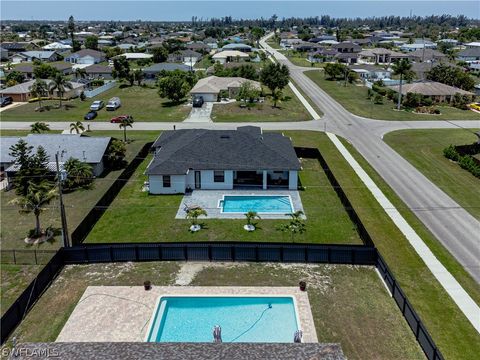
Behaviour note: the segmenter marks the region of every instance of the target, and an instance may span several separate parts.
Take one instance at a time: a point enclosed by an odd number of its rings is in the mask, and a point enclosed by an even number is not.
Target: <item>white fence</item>
[[[114,80],[111,81],[105,82],[105,84],[99,87],[92,90],[91,90],[84,91],[86,98],[91,98],[100,94],[116,86],[116,81]]]

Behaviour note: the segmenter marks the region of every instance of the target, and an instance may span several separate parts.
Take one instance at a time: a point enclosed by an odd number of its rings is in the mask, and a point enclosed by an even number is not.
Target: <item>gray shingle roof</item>
[[[188,71],[190,70],[190,66],[183,64],[172,63],[168,63],[164,62],[165,63],[157,63],[152,65],[148,67],[143,70],[145,73],[157,73],[163,70],[168,71],[180,70],[184,71]]]
[[[153,145],[156,150],[156,155],[148,167],[146,173],[150,175],[163,175],[186,174],[189,169],[206,170],[300,170],[300,164],[290,139],[278,133],[262,133],[260,127],[247,126],[232,130],[185,129],[163,132]]]
[[[62,162],[67,160],[71,157],[90,163],[100,163],[111,139],[110,137],[94,137],[82,136],[78,134],[30,134],[25,137],[1,137],[0,146],[0,162],[5,163],[10,163],[15,160],[9,155],[11,146],[16,144],[21,138],[26,141],[29,145],[34,147],[33,151],[35,152],[39,145],[43,146],[47,153],[50,161],[55,161],[55,153],[64,151],[63,156],[59,160]]]
[[[58,342],[56,343],[26,343],[17,345],[18,355],[15,359],[24,360],[31,359],[31,353],[44,354],[51,354],[52,358],[59,360],[76,359],[92,360],[123,359],[195,360],[203,359],[218,360],[222,359],[239,360],[249,359],[254,360],[275,360],[282,359],[313,360],[345,360],[340,344],[310,343],[158,343],[138,342],[134,343],[118,342],[113,343],[99,342],[89,342],[66,343]]]

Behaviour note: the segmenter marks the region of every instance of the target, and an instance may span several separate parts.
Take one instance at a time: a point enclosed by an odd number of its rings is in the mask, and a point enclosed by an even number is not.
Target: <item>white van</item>
[[[117,109],[121,106],[121,102],[119,98],[117,97],[112,97],[108,102],[106,106],[106,110],[109,111],[113,111]]]

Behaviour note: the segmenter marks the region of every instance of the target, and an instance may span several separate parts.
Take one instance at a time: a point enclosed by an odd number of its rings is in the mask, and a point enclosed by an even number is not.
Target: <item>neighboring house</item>
[[[6,88],[0,91],[0,95],[5,96],[11,96],[14,102],[26,102],[32,97],[30,89],[36,80],[29,80],[29,81]],[[63,94],[63,98],[67,99],[74,98],[80,95],[85,88],[85,84],[80,83],[71,81],[72,89],[66,89],[65,93]],[[54,90],[53,95],[54,97],[58,97],[58,92]],[[43,81],[45,81],[48,85],[52,80],[47,79]]]
[[[53,42],[43,47],[43,50],[50,51],[55,51],[59,53],[61,53],[72,50],[72,46],[70,45],[59,42]]]
[[[234,50],[225,50],[227,51],[222,51],[217,53],[212,56],[212,59],[216,62],[223,64],[233,61],[240,61],[244,60],[249,59],[249,55],[243,52],[238,51]]]
[[[290,138],[274,132],[262,133],[261,128],[253,126],[246,126],[231,130],[185,129],[180,130],[164,131],[153,145],[154,157],[148,166],[146,172],[149,183],[149,193],[154,194],[169,194],[184,193],[189,189],[220,190],[230,190],[236,188],[257,188],[261,189],[280,188],[294,190],[298,189],[298,172],[302,168]]]
[[[465,44],[465,45],[467,49],[470,48],[480,48],[480,42],[476,41],[477,42],[470,42]]]
[[[284,49],[291,49],[296,45],[298,45],[302,43],[303,42],[301,39],[293,38],[286,38],[280,40],[280,47]]]
[[[332,45],[332,49],[335,49],[337,52],[342,53],[358,53],[362,50],[361,46],[357,45],[357,44],[347,41],[346,42],[342,42],[337,44]]]
[[[74,64],[96,64],[105,61],[105,53],[96,50],[88,49],[82,49],[65,57],[65,61]]]
[[[27,50],[27,43],[23,42],[4,42],[0,44],[2,48],[7,50],[11,53],[14,53],[23,52]]]
[[[425,48],[426,49],[422,49],[411,52],[408,54],[408,58],[412,61],[419,62],[428,62],[443,61],[447,59],[447,56],[441,52],[433,49],[429,49]]]
[[[104,170],[104,164],[103,159],[106,151],[111,141],[111,137],[94,137],[82,136],[79,134],[30,134],[24,137],[1,137],[0,146],[0,164],[2,168],[7,174],[8,179],[18,171],[18,167],[14,163],[14,158],[9,155],[11,146],[15,145],[21,139],[25,140],[29,146],[33,146],[35,152],[38,146],[42,146],[45,150],[49,159],[48,167],[52,172],[56,171],[55,153],[59,152],[59,163],[62,168],[65,161],[71,158],[74,158],[87,163],[92,166],[94,176],[100,176]]]
[[[203,39],[203,43],[207,45],[210,49],[217,49],[218,47],[218,40],[214,38],[210,37]]]
[[[320,35],[308,40],[310,42],[318,43],[323,41],[330,40],[335,41],[335,43],[337,39],[335,35]]]
[[[18,53],[12,56],[11,59],[13,63],[27,62],[31,62],[35,60],[45,61],[46,62],[50,62],[57,61],[59,57],[58,56],[57,52],[53,51],[27,51],[19,53]]]
[[[168,61],[171,62],[179,62],[186,63],[190,64],[190,63],[194,64],[199,61],[202,57],[202,54],[198,52],[191,50],[180,50],[168,55]]]
[[[425,96],[431,97],[434,102],[446,102],[448,103],[452,101],[455,94],[458,93],[462,95],[466,95],[474,97],[474,93],[462,90],[462,89],[450,86],[442,83],[430,81],[422,81],[418,82],[408,83],[402,85],[402,95],[406,95],[408,93],[416,93]],[[399,90],[399,85],[392,86],[387,86],[398,93]]]
[[[246,82],[250,82],[253,86],[259,90],[261,90],[261,86],[259,82],[250,80],[244,78],[238,77],[224,77],[211,76],[204,78],[200,79],[195,85],[189,93],[193,96],[202,96],[205,102],[214,102],[218,100],[221,91],[225,91],[228,92],[228,98],[235,98],[242,84]]]
[[[193,43],[190,43],[185,46],[187,50],[189,50],[202,53],[208,53],[211,49],[208,45],[202,42],[197,42]]]
[[[222,47],[222,51],[231,50],[239,51],[244,52],[250,52],[252,51],[252,47],[248,45],[241,43],[230,43],[232,44],[228,44]]]
[[[400,59],[407,58],[408,55],[398,52],[383,48],[376,48],[372,49],[362,50],[359,54],[358,63],[367,63],[376,64],[374,63],[383,64],[389,64],[396,61]]]
[[[297,45],[293,45],[293,49],[296,51],[301,52],[306,52],[313,51],[322,47],[322,46],[316,43],[305,42],[301,42],[301,43]]]
[[[401,46],[400,45],[400,50],[404,52],[411,52],[424,49],[436,49],[436,43],[428,42],[422,43],[424,42],[420,42],[416,43],[410,44],[405,44]]]
[[[374,81],[383,79],[387,79],[391,78],[391,71],[378,66],[373,65],[369,64],[360,64],[358,65],[354,65],[350,66],[350,69],[359,75],[360,79],[365,80]]]
[[[9,52],[8,50],[3,48],[2,46],[0,49],[0,60],[5,61],[6,59],[7,61],[9,56]]]
[[[119,57],[125,57],[128,61],[135,60],[146,59],[150,59],[154,56],[152,54],[142,53],[126,53],[116,56]]]
[[[336,59],[337,51],[333,49],[321,48],[320,48],[315,51],[309,53],[307,57],[307,59],[311,62],[316,62],[320,63],[325,62],[334,62]]]
[[[471,61],[479,61],[480,59],[480,47],[477,47],[473,46],[461,51],[457,54],[457,60],[460,61],[470,62]]]
[[[176,70],[185,71],[190,71],[191,67],[187,65],[183,64],[174,63],[170,63],[164,62],[166,63],[157,63],[150,66],[144,69],[143,70],[146,79],[155,79],[158,74],[162,71],[172,71]]]
[[[106,79],[108,80],[113,79],[112,72],[112,67],[107,66],[98,64],[94,64],[86,67],[84,69],[86,73],[88,78],[102,79]]]
[[[22,65],[17,65],[14,70],[20,72],[25,75],[26,79],[33,79],[34,75],[33,70],[34,72],[34,66],[31,64],[20,64]],[[72,66],[71,64],[63,63],[54,63],[49,65],[53,67],[56,69],[64,75],[68,75],[72,73]]]

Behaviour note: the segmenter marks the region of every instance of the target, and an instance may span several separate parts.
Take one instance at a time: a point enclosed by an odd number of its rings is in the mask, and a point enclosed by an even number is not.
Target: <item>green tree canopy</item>
[[[427,79],[439,82],[465,90],[470,91],[474,89],[475,83],[474,79],[468,74],[464,72],[461,68],[447,65],[445,64],[440,64],[435,66],[429,71],[427,73]]]
[[[269,88],[273,94],[277,89],[281,90],[288,85],[289,81],[289,70],[287,66],[276,63],[270,63],[264,67],[260,73],[260,79],[262,83]]]
[[[87,49],[98,50],[98,37],[96,36],[89,36],[87,37],[86,38],[84,44]]]
[[[164,75],[158,80],[159,94],[162,97],[168,98],[170,100],[175,103],[177,103],[184,99],[185,97],[191,89],[195,80],[194,74],[189,73],[178,70],[176,70]]]
[[[161,63],[166,61],[168,57],[168,51],[165,47],[161,46],[160,47],[156,47],[152,49],[153,61],[155,63]]]
[[[335,80],[338,78],[343,78],[345,75],[347,67],[345,65],[338,63],[327,63],[325,66],[324,71],[325,75],[329,78]]]

